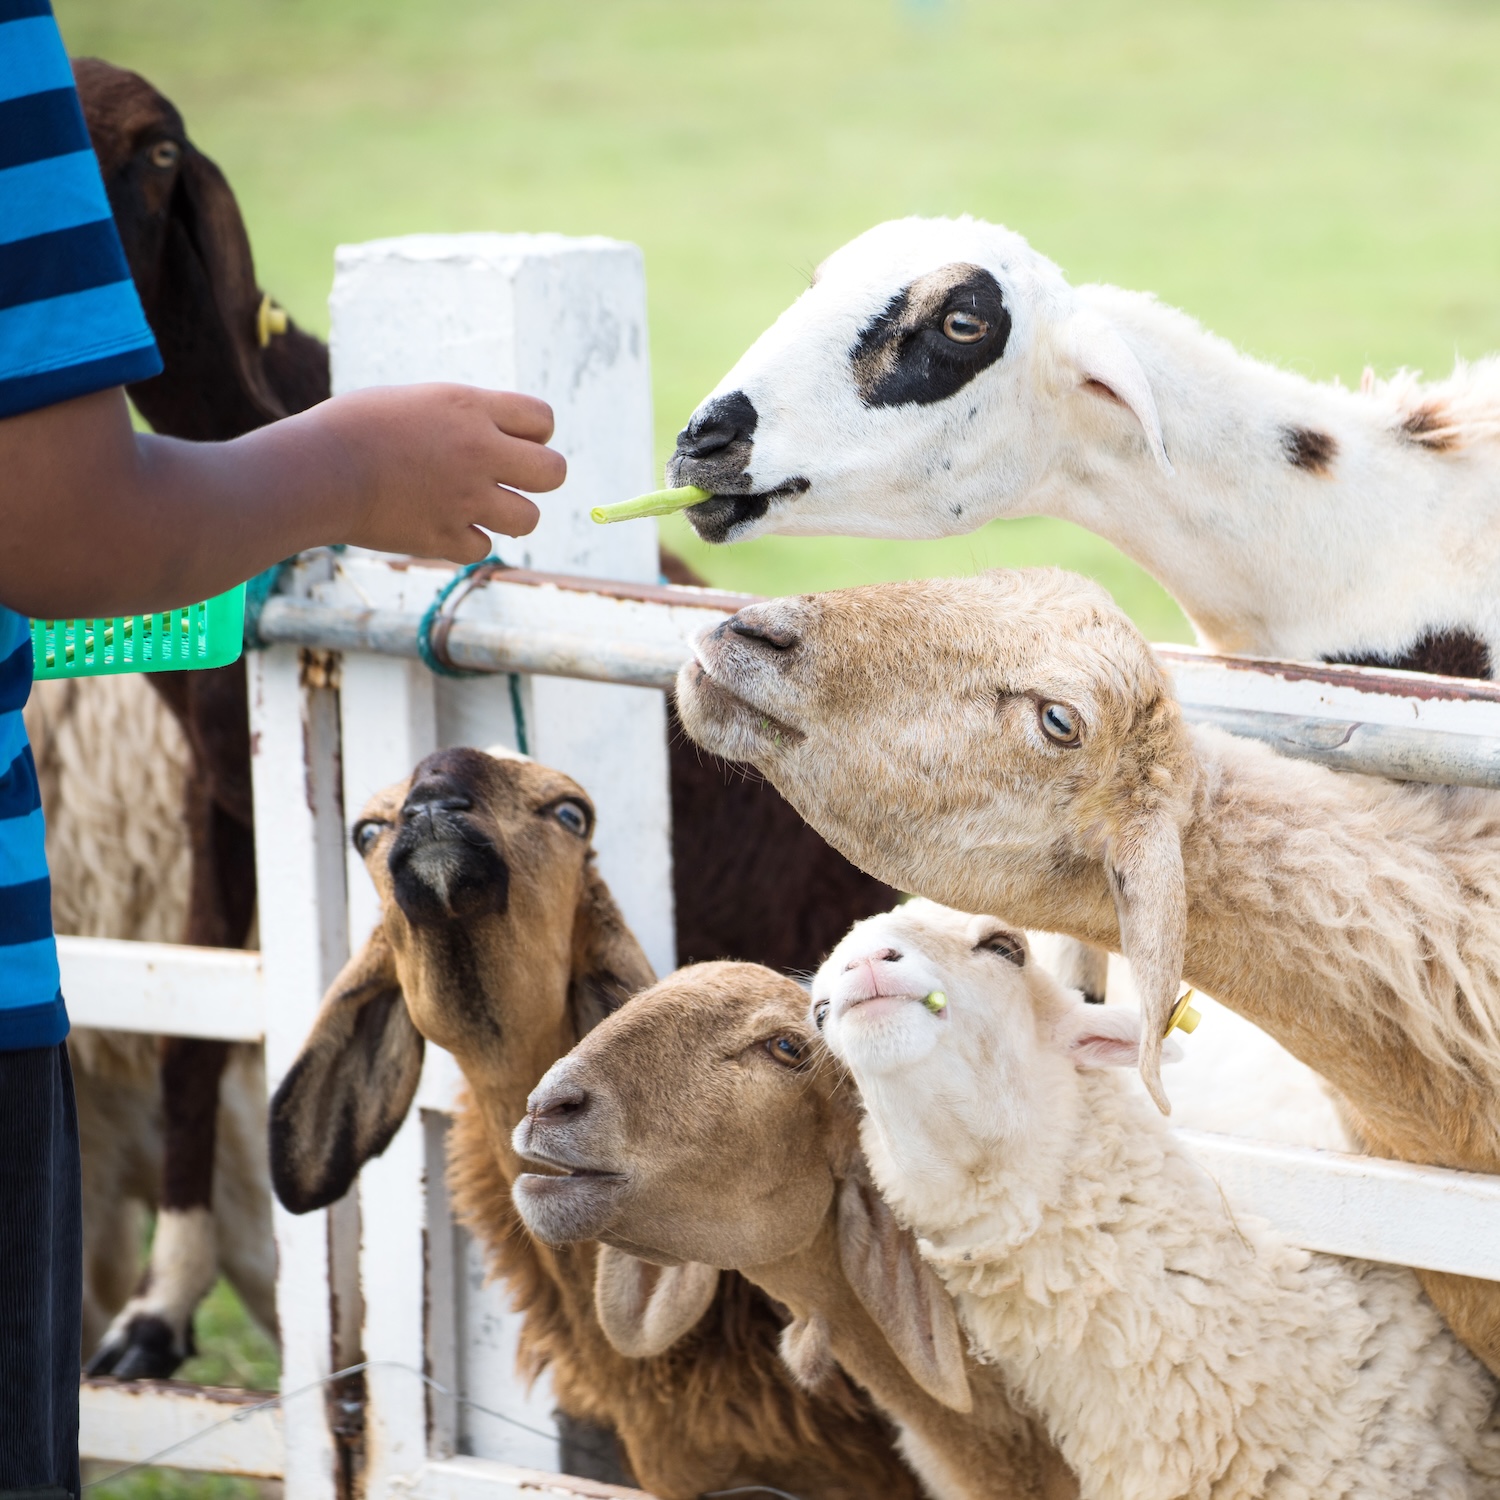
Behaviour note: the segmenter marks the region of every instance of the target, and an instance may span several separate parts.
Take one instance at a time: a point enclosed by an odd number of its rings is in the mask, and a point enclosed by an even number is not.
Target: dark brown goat
[[[158,432],[182,438],[223,441],[314,404],[330,394],[327,346],[288,322],[283,332],[267,334],[248,236],[231,190],[218,168],[189,142],[179,111],[143,78],[98,60],[79,59],[74,74],[128,262],[165,362],[162,375],[129,388],[136,406]],[[670,756],[678,950],[683,961],[734,957],[778,968],[812,970],[853,921],[889,907],[893,894],[833,852],[770,786],[701,754],[673,723]],[[222,670],[151,677],[183,726],[193,757],[187,815],[193,854],[190,908],[184,941],[211,946],[242,946],[256,906],[244,663]],[[209,1204],[218,1085],[227,1049],[215,1041],[166,1038],[161,1045],[165,1159],[162,1211],[179,1211]],[[133,1376],[165,1376],[186,1356],[188,1330],[170,1328],[149,1314],[117,1325],[90,1368]],[[662,567],[673,582],[701,583],[679,560],[663,553]]]

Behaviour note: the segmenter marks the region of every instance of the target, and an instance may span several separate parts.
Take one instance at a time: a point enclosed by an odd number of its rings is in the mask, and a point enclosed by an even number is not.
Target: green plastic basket
[[[35,676],[36,680],[222,667],[238,660],[243,648],[246,585],[241,584],[206,601],[165,612],[94,620],[31,620]]]

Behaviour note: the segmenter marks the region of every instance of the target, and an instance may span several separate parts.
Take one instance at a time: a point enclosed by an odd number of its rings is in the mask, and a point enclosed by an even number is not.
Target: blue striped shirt
[[[0,0],[0,419],[159,374],[161,361],[131,280],[73,83],[71,68],[48,0]],[[28,620],[0,603],[0,1051],[56,1045],[68,1030],[52,929],[42,810],[34,763],[21,718],[33,675]]]

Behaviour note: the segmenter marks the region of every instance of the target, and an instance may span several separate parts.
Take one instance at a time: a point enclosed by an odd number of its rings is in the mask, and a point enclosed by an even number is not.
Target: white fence
[[[673,938],[663,695],[696,630],[744,602],[730,596],[659,586],[652,528],[592,526],[588,507],[648,488],[652,475],[643,269],[635,248],[605,241],[466,235],[385,242],[341,251],[332,303],[335,388],[436,377],[532,391],[553,402],[570,477],[533,537],[500,546],[518,568],[472,593],[448,642],[455,660],[519,672],[532,754],[573,774],[596,799],[600,866],[658,971],[673,967]],[[165,1384],[85,1383],[82,1426],[85,1456],[133,1463],[181,1441],[166,1463],[285,1480],[289,1500],[352,1500],[351,1443],[363,1441],[364,1492],[463,1500],[525,1495],[617,1496],[637,1493],[552,1474],[556,1452],[548,1393],[522,1391],[511,1369],[517,1323],[499,1287],[483,1287],[476,1250],[453,1224],[441,1184],[444,1135],[459,1078],[451,1057],[430,1045],[416,1109],[343,1203],[300,1219],[276,1210],[283,1403]],[[507,677],[436,679],[414,660],[416,623],[451,568],[352,552],[309,555],[262,617],[263,634],[278,643],[250,660],[262,954],[64,938],[64,984],[76,1024],[264,1041],[272,1089],[295,1058],[327,983],[376,918],[374,894],[345,834],[364,799],[443,745],[516,743]],[[1190,717],[1219,722],[1330,764],[1500,786],[1500,687],[1363,670],[1217,659],[1185,648],[1161,648]],[[1236,1197],[1311,1248],[1500,1279],[1500,1179],[1202,1135],[1194,1140]],[[330,1376],[363,1362],[363,1392]]]

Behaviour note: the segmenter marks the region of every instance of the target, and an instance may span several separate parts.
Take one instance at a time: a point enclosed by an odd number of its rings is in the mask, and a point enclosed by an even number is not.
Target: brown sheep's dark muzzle
[[[418,771],[399,814],[399,826],[388,860],[396,902],[409,921],[418,926],[503,914],[507,910],[511,869],[493,837],[474,814],[474,798],[462,776],[440,766],[430,768],[431,756]]]

